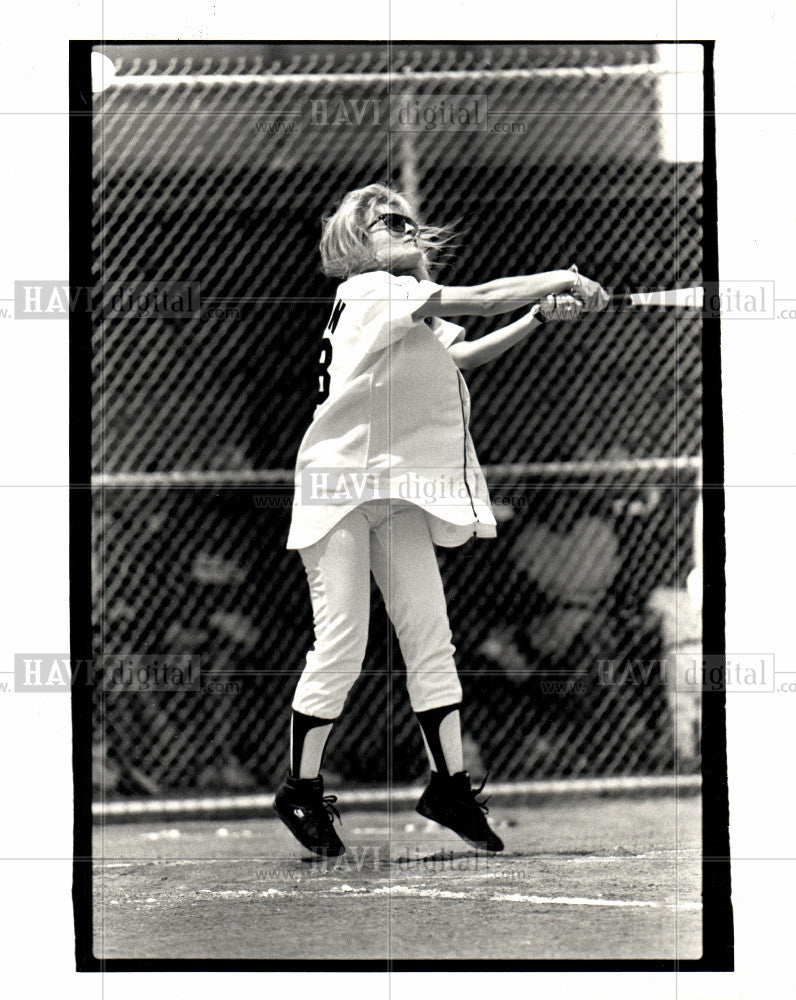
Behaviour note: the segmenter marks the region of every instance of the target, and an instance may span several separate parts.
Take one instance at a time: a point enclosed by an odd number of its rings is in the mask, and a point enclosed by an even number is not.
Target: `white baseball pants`
[[[315,643],[307,658],[293,701],[292,708],[302,714],[335,720],[343,710],[346,697],[360,672],[365,653],[369,624],[371,571],[380,590],[396,632],[407,671],[407,689],[413,710],[419,712],[461,702],[462,692],[454,661],[454,654],[442,582],[426,516],[422,508],[404,501],[383,499],[366,502],[349,513],[318,542],[300,551],[308,578],[314,618]],[[384,664],[385,678],[390,665]]]

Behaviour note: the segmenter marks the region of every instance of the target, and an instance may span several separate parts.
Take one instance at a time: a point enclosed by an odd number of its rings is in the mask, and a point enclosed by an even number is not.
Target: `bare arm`
[[[487,335],[476,341],[468,343],[464,341],[454,344],[448,349],[460,369],[469,369],[493,360],[524,339],[548,319],[571,322],[579,317],[584,308],[581,300],[571,294],[562,294],[549,296],[533,306],[529,313],[517,321]]]
[[[449,348],[449,352],[459,368],[463,370],[472,369],[495,359],[523,340],[531,333],[542,325],[537,316],[540,306],[534,305],[530,312],[518,320],[475,341],[462,341],[455,343]]]
[[[435,293],[412,314],[414,321],[430,316],[440,317],[465,315],[490,316],[513,311],[539,301],[549,295],[572,291],[577,281],[577,273],[567,270],[559,270],[532,275],[500,278],[479,285],[454,287],[444,287]]]

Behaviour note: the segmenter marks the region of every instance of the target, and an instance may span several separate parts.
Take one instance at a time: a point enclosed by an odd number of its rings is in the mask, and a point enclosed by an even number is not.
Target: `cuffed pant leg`
[[[454,660],[454,651],[443,587],[433,543],[424,512],[418,506],[395,504],[389,516],[375,527],[371,535],[371,568],[397,635],[407,672],[407,688],[413,711],[420,712],[461,702],[462,692]]]

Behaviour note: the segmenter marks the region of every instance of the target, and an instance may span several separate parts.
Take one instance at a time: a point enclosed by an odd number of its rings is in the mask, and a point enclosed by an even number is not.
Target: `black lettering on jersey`
[[[331,363],[333,353],[332,342],[329,337],[324,337],[321,342],[321,348],[316,371],[317,377],[317,395],[316,402],[318,406],[328,398],[330,389],[330,377],[328,369]],[[346,304],[343,300],[337,300],[327,326],[327,330],[330,335],[334,333]]]
[[[328,369],[331,363],[333,351],[331,341],[328,337],[324,337],[321,342],[321,350],[317,366],[317,405],[323,403],[329,397],[330,383],[330,377]]]
[[[327,329],[330,334],[334,334],[341,315],[345,307],[345,302],[342,300],[338,300],[335,305],[328,324]]]

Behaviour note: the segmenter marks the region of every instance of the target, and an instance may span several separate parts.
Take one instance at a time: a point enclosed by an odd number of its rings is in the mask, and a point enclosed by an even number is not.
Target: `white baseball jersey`
[[[369,499],[397,498],[412,502],[425,509],[434,543],[445,546],[459,546],[472,536],[495,537],[496,527],[486,486],[469,431],[470,399],[467,386],[447,348],[464,337],[464,328],[440,319],[412,321],[412,312],[442,287],[434,283],[377,271],[358,275],[342,283],[321,346],[318,380],[319,404],[298,451],[291,527],[286,547],[299,550],[318,542],[346,513]]]

